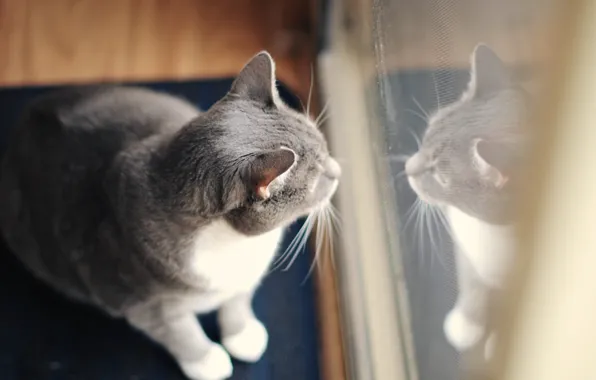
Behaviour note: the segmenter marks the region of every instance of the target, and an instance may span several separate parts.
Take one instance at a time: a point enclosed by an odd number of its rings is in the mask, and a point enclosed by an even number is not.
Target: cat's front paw
[[[221,345],[214,343],[203,357],[199,361],[185,362],[180,362],[181,369],[188,378],[192,380],[223,380],[231,377],[233,370],[231,359],[227,352],[223,349]]]
[[[444,323],[444,330],[446,338],[452,346],[460,352],[469,349],[478,343],[484,335],[485,327],[469,319],[460,309],[456,307],[451,310],[446,317]]]
[[[227,351],[236,359],[246,362],[256,362],[261,358],[266,349],[268,342],[268,334],[264,325],[256,319],[253,319],[247,323],[243,330],[235,334],[223,337],[222,342]]]

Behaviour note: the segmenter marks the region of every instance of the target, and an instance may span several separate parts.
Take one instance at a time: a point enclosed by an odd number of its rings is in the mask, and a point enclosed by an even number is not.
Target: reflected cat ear
[[[278,96],[275,87],[275,64],[269,53],[262,51],[253,57],[243,68],[233,83],[229,94],[251,100],[267,105],[273,105],[276,98]]]
[[[484,44],[480,44],[476,46],[472,55],[472,64],[470,84],[469,87],[473,95],[480,97],[488,95],[503,89],[510,83],[510,77],[507,68],[501,60],[490,47]]]
[[[509,174],[511,157],[510,152],[505,143],[499,142],[494,142],[483,139],[475,139],[473,147],[474,161],[482,177],[491,183],[497,188],[501,189],[509,182],[510,176]]]
[[[271,196],[269,186],[274,180],[279,179],[283,180],[284,176],[292,166],[296,159],[296,155],[292,150],[285,148],[262,152],[256,155],[250,162],[246,171],[244,180],[250,194],[254,194],[258,200],[263,200],[267,199]]]

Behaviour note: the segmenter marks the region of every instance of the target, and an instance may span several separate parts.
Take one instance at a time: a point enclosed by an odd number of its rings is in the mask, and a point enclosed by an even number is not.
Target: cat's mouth
[[[438,202],[431,197],[426,194],[420,187],[420,186],[417,182],[416,178],[413,176],[408,176],[407,178],[410,185],[420,200],[421,200],[429,204],[437,204]]]

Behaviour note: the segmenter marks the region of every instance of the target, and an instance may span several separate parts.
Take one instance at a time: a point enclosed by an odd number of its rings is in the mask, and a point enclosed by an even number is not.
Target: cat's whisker
[[[315,123],[316,127],[319,128],[329,119],[330,115],[330,113],[327,113],[326,115],[319,120],[318,117]]]
[[[437,109],[440,109],[442,104],[439,93],[438,83],[437,77],[437,73],[435,72],[433,72],[433,83],[437,105]]]
[[[335,270],[335,251],[334,242],[335,232],[340,233],[341,229],[340,219],[335,213],[334,209],[329,207],[329,215],[331,216],[330,220],[330,224],[328,224],[329,250],[329,255],[331,259],[332,267]]]
[[[335,234],[341,235],[343,231],[341,218],[337,209],[331,204],[329,204],[329,208],[327,210],[330,222],[328,226],[329,230],[329,245],[330,249],[329,252],[331,260],[332,266],[335,269],[335,259],[334,240]]]
[[[330,102],[328,99],[327,101],[320,113],[314,121],[315,126],[319,126],[322,118],[324,118],[329,108]]]
[[[323,232],[325,227],[324,210],[325,209],[321,209],[314,212],[317,214],[315,224],[316,222],[315,251],[314,256],[312,262],[306,275],[304,279],[301,283],[302,287],[310,277],[314,270],[314,268],[318,266],[320,269],[320,255],[322,251],[325,237],[325,235]]]
[[[311,214],[307,216],[305,221],[288,246],[284,252],[272,263],[272,267],[271,271],[274,271],[278,269],[291,257],[303,238],[308,228],[310,221],[314,216]]]
[[[341,230],[340,221],[337,210],[330,202],[326,207],[322,208],[316,212],[317,217],[317,221],[315,247],[315,254],[312,263],[302,284],[304,284],[312,274],[317,265],[320,271],[325,264],[325,260],[330,258],[324,255],[321,260],[321,254],[326,254],[330,256],[333,269],[335,268],[334,247],[334,234]]]
[[[300,241],[291,258],[287,265],[284,267],[283,271],[288,271],[291,267],[302,251],[303,251],[310,236],[315,223],[316,217],[316,213],[312,213],[305,223],[307,227]]]
[[[312,96],[312,92],[314,85],[314,70],[312,64],[310,66],[310,85],[308,95],[306,113],[307,117],[310,117],[310,107]]]
[[[320,244],[317,248],[318,254],[322,253],[324,254],[330,252],[325,252],[324,248],[329,248],[329,239],[331,239],[330,232],[330,224],[331,222],[329,216],[329,212],[327,206],[321,210],[321,216],[320,220],[321,226],[321,231]],[[324,261],[321,263],[319,263],[319,271],[324,266],[326,261],[328,257],[324,255],[322,259]]]
[[[303,99],[298,98],[298,100],[300,104],[302,110],[306,115],[306,108],[302,100]]]
[[[336,232],[341,235],[342,231],[342,223],[341,218],[339,214],[339,211],[330,203],[326,211],[330,217],[331,227],[334,230],[331,232]]]

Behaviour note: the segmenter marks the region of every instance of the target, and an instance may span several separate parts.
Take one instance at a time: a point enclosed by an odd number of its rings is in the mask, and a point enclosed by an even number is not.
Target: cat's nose
[[[407,160],[405,164],[405,171],[408,176],[415,176],[420,174],[427,170],[423,156],[419,153],[416,153]]]
[[[334,159],[330,157],[326,159],[325,168],[325,175],[330,178],[333,179],[339,179],[341,175],[342,169],[341,171],[341,167],[338,162]]]

